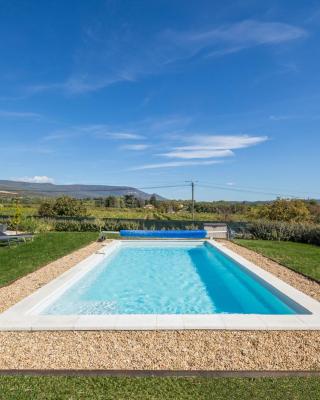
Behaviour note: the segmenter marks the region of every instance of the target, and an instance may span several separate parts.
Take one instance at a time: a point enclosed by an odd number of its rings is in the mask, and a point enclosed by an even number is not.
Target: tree
[[[87,212],[86,208],[82,202],[68,196],[64,196],[57,198],[53,206],[53,209],[54,215],[61,216],[84,216],[88,213]]]
[[[45,201],[41,203],[38,210],[38,215],[41,217],[48,217],[46,218],[54,217],[55,214],[53,208],[53,203],[48,201]]]
[[[108,208],[119,208],[119,201],[117,197],[115,196],[107,196],[105,200],[105,207]]]
[[[152,194],[152,195],[149,200],[150,205],[151,204],[156,208],[158,206],[158,202],[155,194]]]
[[[18,200],[16,200],[15,203],[15,211],[13,216],[10,221],[12,225],[15,229],[16,233],[18,233],[18,230],[20,225],[22,221],[22,209],[20,205]]]
[[[258,213],[259,217],[274,221],[296,222],[307,221],[310,217],[310,213],[304,201],[298,200],[288,200],[279,198],[275,201],[261,208]]]
[[[130,194],[128,194],[124,196],[124,199],[125,207],[130,208],[136,208],[138,205],[137,199],[134,195]]]

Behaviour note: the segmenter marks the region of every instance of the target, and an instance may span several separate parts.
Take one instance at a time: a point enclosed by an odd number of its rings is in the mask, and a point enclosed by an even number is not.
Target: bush
[[[310,212],[307,206],[303,201],[299,200],[295,200],[277,199],[277,200],[261,208],[258,213],[258,217],[272,221],[298,222],[306,221],[310,219]]]
[[[45,201],[41,203],[38,210],[38,215],[41,217],[50,217],[50,218],[55,216],[55,213],[53,209],[53,203],[48,201]]]
[[[273,221],[259,221],[249,224],[248,223],[247,232],[252,238],[257,239],[268,240],[291,241],[303,243],[307,243],[316,245],[320,245],[320,225],[316,225],[308,223],[292,223]]]
[[[129,221],[106,221],[104,225],[103,230],[115,231],[124,230],[133,230],[141,228],[139,222]]]
[[[19,230],[24,232],[33,233],[41,233],[50,231],[53,229],[53,225],[47,221],[33,218],[30,218],[24,217],[21,221],[19,225]]]
[[[68,196],[63,196],[61,197],[56,199],[53,208],[54,215],[61,216],[84,216],[88,213],[83,203],[75,199]]]
[[[55,221],[54,225],[54,229],[57,231],[74,232],[96,232],[101,231],[102,228],[103,230],[104,225],[103,221],[97,219],[95,220],[84,220],[80,221],[72,220],[61,220]]]
[[[52,218],[56,216],[71,217],[79,217],[87,215],[87,210],[82,202],[74,198],[67,196],[63,196],[58,198],[53,202],[46,201],[41,203],[37,214],[41,217],[47,217]]]

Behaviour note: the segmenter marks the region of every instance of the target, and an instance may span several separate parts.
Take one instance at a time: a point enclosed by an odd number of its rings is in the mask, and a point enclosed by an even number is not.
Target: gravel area
[[[0,369],[121,369],[186,370],[320,370],[320,360],[319,334],[315,332],[242,332],[210,331],[116,331],[79,332],[16,332],[12,333],[4,332],[0,333]]]
[[[249,331],[200,331],[104,331],[88,332],[84,331],[38,332],[0,332],[0,369],[97,369],[208,370],[320,370],[320,332],[314,331],[259,332]],[[101,247],[100,243],[95,243],[62,258],[0,290],[0,298],[1,310],[6,309]],[[231,243],[224,242],[226,246],[271,272],[301,290],[318,299],[320,298],[320,285],[297,274],[251,251]]]
[[[0,313],[4,311],[32,293],[78,263],[82,260],[101,248],[106,242],[103,243],[95,242],[94,243],[75,251],[55,261],[50,263],[43,267],[17,280],[8,286],[0,287]]]

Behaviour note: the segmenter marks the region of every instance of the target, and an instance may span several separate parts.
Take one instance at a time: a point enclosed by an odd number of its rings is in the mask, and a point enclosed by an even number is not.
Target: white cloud
[[[234,153],[230,150],[209,150],[205,149],[195,150],[188,150],[186,151],[182,149],[183,150],[175,150],[165,153],[159,155],[175,158],[190,159],[212,158],[216,158],[229,157],[234,155]]]
[[[114,139],[123,140],[129,139],[133,140],[137,140],[144,139],[144,136],[138,134],[122,132],[107,132],[103,134],[105,137],[109,137]]]
[[[31,112],[20,112],[16,111],[0,110],[0,117],[15,119],[40,119],[41,117],[41,115],[37,113]]]
[[[299,118],[299,116],[283,115],[270,115],[269,118],[270,120],[275,121],[281,121],[288,120],[292,119]]]
[[[47,176],[36,176],[32,177],[25,177],[13,179],[16,181],[21,182],[38,183],[54,183],[54,179]]]
[[[138,140],[145,139],[144,136],[136,133],[124,131],[117,131],[110,128],[110,126],[102,124],[88,124],[90,125],[76,126],[72,126],[68,129],[64,129],[53,132],[42,139],[44,141],[53,141],[71,139],[78,137],[89,135],[93,136],[99,139],[129,140]]]
[[[307,32],[300,27],[278,22],[265,22],[253,20],[245,20],[231,24],[212,27],[205,30],[182,31],[168,30],[149,37],[141,37],[131,30],[127,33],[128,27],[121,24],[111,35],[107,27],[102,27],[100,32],[95,32],[95,36],[87,35],[85,44],[76,50],[76,61],[73,73],[63,81],[51,83],[37,84],[28,88],[29,94],[47,91],[61,91],[67,94],[79,94],[92,92],[100,90],[118,82],[132,82],[145,75],[161,73],[173,64],[196,56],[201,57],[219,57],[234,53],[250,48],[263,45],[277,45],[306,37]]]
[[[211,165],[220,163],[223,161],[211,160],[209,161],[176,161],[172,162],[162,163],[147,164],[131,168],[131,170],[140,170],[153,169],[166,168],[175,167],[196,166]]]
[[[246,148],[265,142],[269,138],[265,136],[233,135],[192,135],[190,136],[181,138],[179,139],[192,144],[188,145],[175,147],[166,153],[156,154],[159,156],[179,159],[194,160],[196,161],[174,161],[166,163],[159,163],[142,165],[132,168],[135,170],[160,168],[203,165],[211,165],[222,161],[215,160],[218,158],[223,159],[234,155],[233,150]],[[201,159],[209,159],[205,161],[198,161]]]
[[[260,136],[238,135],[193,135],[185,139],[193,144],[190,145],[178,147],[175,149],[185,151],[214,150],[231,150],[240,149],[256,145],[264,142],[268,140],[268,136]]]
[[[120,147],[123,149],[137,151],[141,151],[146,149],[150,147],[150,145],[146,144],[130,144]]]

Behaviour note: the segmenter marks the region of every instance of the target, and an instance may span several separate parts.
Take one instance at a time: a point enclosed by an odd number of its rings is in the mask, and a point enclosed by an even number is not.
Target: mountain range
[[[138,198],[145,200],[149,200],[152,195],[136,188],[127,186],[92,185],[81,184],[59,185],[48,183],[36,183],[4,180],[0,180],[0,194],[11,194],[23,196],[38,197],[58,197],[63,195],[67,195],[72,197],[81,199],[84,198],[92,198],[112,196],[122,196],[131,194]],[[158,200],[163,200],[164,198],[156,194],[155,195]]]

